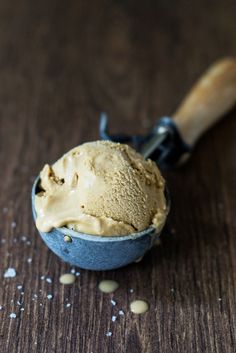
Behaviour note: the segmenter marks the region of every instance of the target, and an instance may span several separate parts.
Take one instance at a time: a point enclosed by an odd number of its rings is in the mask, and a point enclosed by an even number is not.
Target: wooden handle
[[[231,58],[226,58],[217,62],[212,66],[206,72],[193,87],[174,114],[172,115],[185,142],[190,145],[194,145],[198,138],[224,115],[228,111],[233,107],[236,102],[236,60]]]

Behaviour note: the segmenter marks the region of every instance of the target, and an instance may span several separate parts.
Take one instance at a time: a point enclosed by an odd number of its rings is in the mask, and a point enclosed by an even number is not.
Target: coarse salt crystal
[[[4,276],[4,278],[12,278],[16,276],[16,270],[13,268],[9,268],[5,271]]]
[[[111,337],[112,336],[112,332],[110,331],[109,330],[106,334],[107,337]]]
[[[49,300],[53,298],[52,294],[48,294],[47,297]]]
[[[20,311],[24,311],[24,310],[23,306],[21,309],[20,307]]]
[[[1,304],[0,307],[0,311],[3,310],[3,306]]]
[[[132,289],[130,289],[129,292],[132,293],[135,291]]]
[[[112,322],[115,322],[117,320],[117,316],[112,316]]]
[[[111,304],[114,306],[117,304],[116,301],[112,300],[111,299]]]
[[[21,236],[21,239],[24,243],[27,239],[27,237],[25,236]]]
[[[73,274],[77,273],[76,272],[74,268],[72,268],[70,272]]]
[[[67,308],[71,306],[71,303],[67,303],[66,306]]]
[[[46,280],[46,282],[51,283],[52,283],[52,279],[49,277],[47,277]]]
[[[16,318],[16,314],[15,313],[11,313],[9,316],[10,318],[14,318],[15,319]]]
[[[16,222],[14,220],[11,224],[12,229],[13,228],[16,228]]]
[[[123,310],[119,310],[119,315],[124,316],[125,314]]]
[[[23,289],[22,288],[22,285],[18,285],[17,288],[19,290]]]
[[[32,261],[32,258],[28,258],[27,261],[29,263],[33,262]]]

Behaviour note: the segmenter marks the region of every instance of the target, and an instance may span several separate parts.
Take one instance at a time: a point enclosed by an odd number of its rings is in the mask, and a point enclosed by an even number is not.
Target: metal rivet
[[[72,242],[72,238],[68,235],[65,235],[64,237],[64,241],[67,242]]]

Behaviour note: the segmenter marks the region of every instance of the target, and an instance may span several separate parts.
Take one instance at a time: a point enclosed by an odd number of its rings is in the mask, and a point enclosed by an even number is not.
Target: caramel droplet
[[[99,286],[98,286],[101,292],[106,293],[111,293],[115,291],[119,287],[119,283],[113,280],[102,280],[99,284]]]
[[[70,236],[66,235],[64,237],[64,241],[67,242],[72,242],[72,240]]]
[[[60,276],[59,280],[61,284],[67,285],[72,284],[74,283],[76,278],[73,274],[69,273],[65,274],[64,274]]]
[[[132,302],[131,301],[130,308],[130,309],[133,313],[138,314],[143,314],[149,310],[149,305],[146,301],[140,300],[136,300]]]

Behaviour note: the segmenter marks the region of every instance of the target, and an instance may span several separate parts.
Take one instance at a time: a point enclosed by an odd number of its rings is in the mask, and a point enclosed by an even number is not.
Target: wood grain
[[[220,57],[236,55],[236,24],[235,19],[236,3],[232,0],[222,1],[123,1],[117,2],[98,0],[92,2],[78,1],[0,1],[0,174],[1,182],[0,205],[0,274],[1,278],[0,297],[0,353],[92,353],[140,353],[201,352],[234,353],[236,348],[236,287],[236,220],[236,162],[236,110],[232,112],[199,142],[189,163],[180,169],[165,173],[172,196],[172,210],[162,238],[162,245],[153,249],[143,261],[120,270],[100,273],[81,270],[75,285],[64,287],[59,284],[59,276],[69,270],[69,266],[60,262],[44,245],[38,235],[31,217],[30,193],[33,180],[45,162],[53,162],[63,153],[81,142],[96,139],[99,113],[105,110],[110,116],[112,130],[139,133],[144,132],[153,125],[157,117],[174,111],[186,91],[209,64]],[[120,282],[120,287],[114,295],[102,295],[96,286],[102,278],[111,278]],[[135,298],[148,300],[151,310],[143,316],[135,316],[129,310],[129,302]],[[3,274],[8,267],[14,267],[17,272],[16,278],[4,278]],[[116,315],[119,309],[124,309],[125,315],[112,324],[111,316]],[[51,277],[52,283],[41,280],[41,276]],[[13,311],[17,314],[16,320],[8,317]],[[110,303],[111,297],[118,303],[114,308]],[[112,331],[112,337],[105,336],[108,330]],[[54,299],[47,299],[47,294],[52,294]]]

